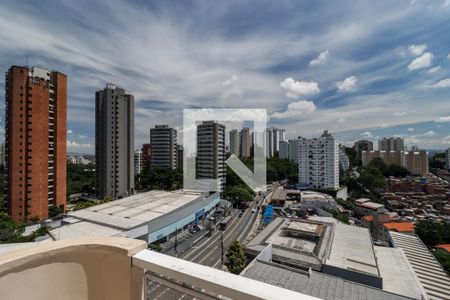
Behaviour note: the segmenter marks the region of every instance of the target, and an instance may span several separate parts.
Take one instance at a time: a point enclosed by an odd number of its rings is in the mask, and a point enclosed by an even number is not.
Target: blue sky
[[[192,107],[221,108],[267,108],[271,125],[286,128],[288,137],[318,135],[321,130],[328,129],[344,142],[349,144],[360,138],[376,139],[380,137],[395,135],[404,137],[408,146],[416,145],[426,149],[442,149],[450,146],[450,0],[328,1],[133,1],[113,0],[91,1],[14,1],[0,0],[0,69],[6,71],[12,65],[24,65],[26,56],[30,65],[39,65],[68,74],[68,151],[92,152],[94,148],[94,93],[111,81],[135,94],[136,147],[149,140],[149,128],[157,124],[169,124],[180,129],[182,122],[182,109]]]

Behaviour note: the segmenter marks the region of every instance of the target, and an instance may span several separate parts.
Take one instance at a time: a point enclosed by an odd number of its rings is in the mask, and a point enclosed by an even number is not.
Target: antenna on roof
[[[28,55],[26,55],[26,59],[25,66],[28,67]]]

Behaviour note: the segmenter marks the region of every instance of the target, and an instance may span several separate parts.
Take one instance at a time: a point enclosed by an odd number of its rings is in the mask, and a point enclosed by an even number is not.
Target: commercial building
[[[239,157],[241,152],[240,151],[240,135],[237,129],[233,129],[235,130],[231,130],[229,134],[230,141],[230,145],[229,150],[230,154],[233,154]]]
[[[399,151],[362,151],[362,163],[365,167],[372,159],[377,158],[381,158],[386,165],[391,165],[395,164],[406,168],[414,175],[426,176],[429,172],[428,153],[424,150],[407,152],[398,150]]]
[[[305,138],[299,138],[297,142],[298,144],[298,156],[299,184],[303,186],[307,186],[318,189],[337,189],[339,186],[339,154],[337,141],[335,139],[328,131],[324,131],[321,137],[309,139]]]
[[[148,243],[164,240],[177,230],[187,230],[191,225],[196,224],[205,219],[208,214],[220,203],[219,193],[209,195],[197,192],[179,191],[170,192],[166,191],[150,191],[84,209],[71,212],[63,221],[67,224],[51,231],[52,236],[56,239],[66,239],[80,237],[84,235],[114,236],[134,238],[144,240]]]
[[[384,138],[378,141],[378,150],[380,151],[384,151],[388,152],[393,151],[403,151],[405,150],[404,141],[402,138],[398,137],[391,137],[389,138]],[[365,151],[369,151],[371,150],[367,150]]]
[[[370,201],[370,199],[365,198],[361,198],[356,200],[355,201],[355,205],[354,210],[355,214],[360,215],[358,216],[372,215],[384,213],[386,210],[384,206],[384,205]]]
[[[293,291],[305,293],[311,296],[326,300],[345,299],[360,299],[375,300],[379,299],[394,300],[411,299],[409,297],[385,291],[381,289],[357,283],[310,269],[303,270],[276,263],[272,261],[272,255],[273,247],[269,245],[242,271],[240,275],[249,278],[264,282],[276,286],[282,287]]]
[[[240,151],[241,157],[245,158],[251,156],[252,138],[252,136],[249,128],[243,128],[240,132]]]
[[[219,187],[224,187],[226,178],[225,155],[226,155],[225,148],[225,126],[215,121],[205,121],[197,126],[197,146],[196,169],[196,175],[197,179],[217,179],[218,181]]]
[[[102,199],[106,196],[110,196],[115,199],[129,196],[134,194],[134,96],[113,84],[108,84],[104,89],[96,92],[96,155],[97,197]]]
[[[390,231],[391,239],[391,243],[394,247],[402,250],[410,264],[414,272],[424,289],[428,299],[450,299],[450,278],[443,268],[430,251],[416,235],[407,234]]]
[[[142,150],[141,148],[142,154],[142,159],[143,171],[144,171],[150,168],[151,158],[152,153],[151,148],[151,144],[147,143],[146,143],[142,145]]]
[[[37,67],[26,67],[12,66],[6,74],[5,87],[6,120],[5,125],[5,142],[7,182],[7,200],[8,212],[15,221],[25,221],[36,217],[41,220],[48,219],[48,205],[53,204],[64,210],[66,205],[66,154],[67,90],[67,76],[56,71],[51,71]]]
[[[136,150],[134,153],[134,174],[135,176],[141,174],[143,169],[143,165],[142,152],[141,150]]]
[[[151,159],[151,168],[158,168],[175,169],[177,166],[177,131],[173,128],[171,128],[167,125],[156,125],[155,128],[150,128]]]
[[[356,152],[357,152],[360,157],[362,153],[364,151],[373,151],[373,142],[366,140],[360,140],[355,142],[353,147]]]

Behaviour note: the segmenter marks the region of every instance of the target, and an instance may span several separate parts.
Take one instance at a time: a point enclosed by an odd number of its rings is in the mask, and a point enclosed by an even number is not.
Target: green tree
[[[52,218],[57,216],[61,214],[62,213],[63,213],[61,209],[57,206],[52,204],[53,205],[49,205],[48,210],[49,217]]]
[[[226,260],[226,265],[229,271],[234,274],[239,274],[245,267],[245,262],[246,262],[244,253],[243,246],[238,240],[232,242],[232,243],[228,249],[226,254],[227,262]]]
[[[146,170],[142,173],[136,176],[136,180],[135,181],[137,190],[174,190],[182,188],[182,183],[183,177],[182,170],[177,169],[175,170],[163,168],[151,168]]]
[[[95,192],[96,178],[95,165],[91,164],[87,165],[73,164],[68,163],[67,166],[67,195],[77,194],[78,193],[89,193],[91,194]]]
[[[370,191],[374,191],[376,189],[380,189],[385,187],[385,180],[383,174],[380,169],[374,166],[369,165],[369,166],[363,169],[362,170],[359,178],[359,182],[363,185],[362,186]]]
[[[0,215],[0,243],[8,243],[17,241],[25,230],[25,227],[23,223],[18,224],[14,222],[10,216],[8,214],[1,212]]]
[[[438,244],[450,243],[450,224],[440,223],[442,222],[436,222],[429,220],[421,220],[416,224],[415,229],[416,233],[423,242],[423,243],[429,247],[432,247]]]
[[[446,271],[449,275],[450,273],[450,253],[447,252],[447,251],[440,249],[436,249],[433,253],[435,257]]]
[[[400,177],[405,177],[411,175],[411,172],[407,169],[399,165],[393,164],[391,165],[389,165],[387,169],[387,174],[383,174],[387,177],[389,176]]]

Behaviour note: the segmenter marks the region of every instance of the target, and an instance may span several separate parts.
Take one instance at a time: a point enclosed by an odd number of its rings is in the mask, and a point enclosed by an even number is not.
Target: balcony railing
[[[0,255],[0,294],[3,299],[126,299],[134,300],[141,299],[179,299],[183,298],[212,299],[318,299],[275,286],[162,254],[154,251],[147,250],[147,244],[143,241],[125,238],[86,237],[81,239],[32,244],[26,248]]]

